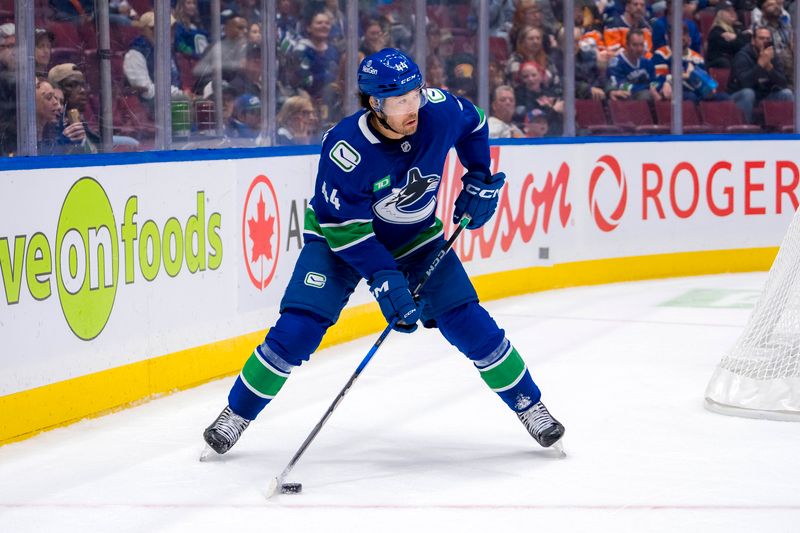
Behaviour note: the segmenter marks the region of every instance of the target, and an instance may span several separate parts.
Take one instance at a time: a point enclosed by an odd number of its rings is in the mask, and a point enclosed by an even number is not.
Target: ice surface
[[[0,532],[212,532],[273,531],[314,532],[543,531],[800,532],[800,424],[726,417],[702,409],[705,384],[723,353],[733,345],[751,309],[724,303],[761,290],[766,274],[741,274],[620,284],[546,292],[486,304],[526,361],[550,411],[566,425],[565,458],[537,446],[516,418],[485,386],[471,364],[434,331],[391,335],[286,481],[303,483],[303,494],[264,499],[269,481],[281,471],[373,343],[370,337],[318,353],[310,363],[296,370],[282,392],[227,455],[201,464],[202,432],[223,407],[232,379],[224,379],[108,416],[86,421],[0,448]]]

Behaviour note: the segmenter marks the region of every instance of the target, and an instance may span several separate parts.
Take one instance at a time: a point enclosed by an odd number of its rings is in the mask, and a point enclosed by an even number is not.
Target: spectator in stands
[[[603,36],[603,25],[602,16],[596,4],[593,0],[579,0],[576,2],[575,15],[575,27],[580,30],[580,41],[583,42],[591,43],[596,50],[604,52],[606,48]]]
[[[439,56],[433,55],[429,55],[426,60],[426,67],[425,82],[430,87],[443,89],[447,90],[447,85],[445,75],[445,68],[443,63]]]
[[[222,75],[224,79],[231,79],[243,68],[246,58],[248,24],[246,19],[235,12],[226,9],[221,15],[223,26],[224,36],[220,41],[209,46],[202,57],[193,70],[193,74],[198,81],[196,85],[203,87],[213,78],[215,49],[220,47]]]
[[[301,88],[307,91],[315,102],[325,99],[324,92],[327,86],[336,81],[339,69],[340,51],[335,47],[330,38],[331,24],[330,16],[325,10],[314,13],[308,20],[306,27],[306,37],[298,45],[297,54],[299,58],[300,76]]]
[[[744,32],[741,24],[738,19],[733,3],[729,0],[721,0],[717,3],[715,17],[710,31],[708,35],[706,56],[705,54],[706,65],[710,68],[730,68],[736,53],[750,42],[750,31]]]
[[[377,19],[370,19],[364,25],[364,30],[359,49],[365,56],[371,55],[385,48],[390,46],[389,34],[386,27],[383,22]]]
[[[538,0],[519,0],[514,15],[513,23],[509,33],[511,43],[516,42],[523,28],[530,27],[538,28],[542,33],[548,49],[555,47],[554,28],[545,24],[544,15],[541,5]]]
[[[313,129],[315,122],[315,112],[313,103],[308,96],[293,96],[286,100],[278,113],[277,118],[278,129],[276,135],[278,145],[300,145],[311,144],[316,141]]]
[[[545,82],[545,74],[539,66],[532,62],[525,62],[520,69],[520,83],[515,89],[515,94],[517,105],[515,116],[520,122],[524,122],[525,114],[533,109],[540,109],[549,122],[549,130],[553,133],[560,133],[562,128],[562,122],[564,103],[560,96],[560,92],[548,87]]]
[[[516,107],[516,102],[514,89],[507,85],[501,85],[495,89],[492,95],[491,114],[488,120],[489,138],[521,138],[525,136],[517,125],[513,123],[513,118]]]
[[[491,36],[504,38],[507,42],[511,42],[509,33],[512,26],[515,9],[515,4],[514,0],[489,0],[489,27]]]
[[[139,18],[139,14],[130,5],[127,0],[109,0],[109,20],[112,25],[130,26],[133,20],[137,20]]]
[[[521,30],[518,36],[515,50],[508,59],[506,72],[507,78],[511,85],[515,85],[518,81],[518,75],[520,67],[523,63],[530,61],[536,63],[545,74],[545,85],[560,88],[561,86],[558,67],[551,58],[544,44],[544,36],[541,29],[532,27],[526,27]]]
[[[726,100],[730,97],[722,90],[717,93],[717,82],[710,76],[706,70],[704,59],[701,55],[690,48],[691,34],[688,24],[684,24],[682,30],[682,46],[683,50],[682,65],[682,99],[697,102],[704,100]],[[671,72],[671,65],[672,51],[670,46],[666,45],[656,50],[653,60],[656,76],[665,98],[670,99],[673,82]]]
[[[64,106],[65,111],[62,122],[59,126],[60,133],[59,144],[68,145],[67,151],[73,153],[96,153],[101,140],[99,135],[88,127],[84,116],[87,102],[87,88],[84,75],[74,63],[65,63],[53,67],[48,74],[48,80],[52,86],[60,88],[63,92],[65,101]]]
[[[793,96],[782,63],[775,53],[772,38],[772,34],[767,27],[755,28],[751,43],[741,49],[736,55],[733,62],[728,87],[728,91],[737,105],[742,111],[747,121],[752,122],[753,107],[765,99],[774,100],[793,101]]]
[[[610,99],[615,100],[633,99],[638,100],[661,100],[664,96],[656,80],[653,62],[644,56],[646,45],[645,34],[640,30],[631,30],[627,33],[625,48],[621,53],[613,57],[609,64],[607,90]]]
[[[525,136],[520,128],[514,122],[514,112],[517,107],[516,99],[514,95],[514,88],[508,85],[502,85],[495,89],[492,95],[491,114],[488,119],[489,131],[489,137],[493,139],[518,139]]]
[[[227,81],[223,80],[222,83],[222,119],[223,129],[227,132],[230,126],[230,123],[233,116],[234,106],[236,99],[239,94]],[[209,82],[204,89],[203,94],[203,99],[208,100],[215,101],[213,90],[213,83]]]
[[[15,25],[11,23],[0,24],[0,155],[6,155],[15,154],[17,147],[16,59],[16,44]]]
[[[37,77],[35,91],[36,120],[37,134],[37,152],[39,155],[56,153],[57,137],[58,132],[56,126],[59,120],[61,110],[52,85],[46,79]]]
[[[251,93],[254,94],[260,94],[262,85],[262,63],[261,44],[248,43],[246,50],[244,66],[228,81],[229,86],[233,87],[237,94]]]
[[[690,46],[696,53],[702,53],[703,49],[702,39],[702,35],[697,25],[694,20],[694,16],[698,5],[697,0],[685,1],[683,4],[683,24],[688,25],[690,36]],[[653,50],[656,50],[664,46],[671,45],[667,40],[668,36],[671,32],[671,20],[672,2],[668,2],[668,7],[665,14],[657,19],[652,23],[653,39]]]
[[[259,22],[262,20],[262,16],[260,8],[261,3],[257,0],[235,0],[233,4],[230,4],[229,9],[235,12],[245,19],[249,23]]]
[[[262,41],[262,37],[261,24],[257,23],[252,23],[249,27],[247,37],[248,44],[260,45]]]
[[[525,114],[524,127],[525,136],[529,138],[541,138],[547,136],[549,132],[549,127],[550,123],[545,113],[539,109],[533,109]]]
[[[490,95],[498,87],[506,84],[505,67],[504,62],[491,60],[490,59],[488,67],[489,87]]]
[[[261,124],[261,102],[258,96],[251,94],[243,94],[235,100],[233,108],[233,114],[229,122],[228,135],[232,137],[257,140],[260,136]]]
[[[299,40],[300,30],[300,24],[297,15],[295,0],[278,0],[276,7],[276,12],[278,36],[279,43],[288,36],[296,37],[295,40]]]
[[[195,59],[200,59],[208,46],[209,40],[209,34],[203,26],[199,14],[197,0],[177,0],[173,14],[175,20],[174,29],[174,51]]]
[[[434,23],[429,23],[426,28],[427,44],[427,49],[429,56],[436,56],[441,58],[441,53],[440,49],[442,34],[442,30]]]
[[[788,75],[793,74],[793,59],[792,38],[793,34],[791,21],[788,15],[782,7],[782,0],[759,0],[758,6],[761,11],[761,15],[760,20],[754,17],[753,24],[753,31],[757,28],[764,27],[769,29],[772,35],[772,39],[775,56],[781,61],[784,72]]]
[[[40,78],[46,78],[49,71],[52,51],[52,45],[54,37],[53,33],[46,29],[42,28],[36,28],[34,32],[35,38],[34,59],[36,76]]]
[[[329,14],[331,22],[331,39],[334,45],[339,46],[344,40],[346,28],[345,20],[346,18],[344,13],[341,8],[340,0],[325,0],[324,10]]]
[[[575,96],[579,99],[605,100],[606,96],[605,92],[606,76],[609,60],[609,53],[604,49],[598,48],[594,38],[588,38],[581,28],[576,26],[574,35],[575,39]],[[559,41],[563,43],[563,27],[559,34]]]
[[[141,101],[147,105],[152,114],[153,111],[155,92],[155,13],[150,11],[143,14],[135,25],[141,29],[141,35],[132,41],[129,49],[126,53],[123,60],[123,69],[128,83],[137,93]],[[171,96],[182,96],[180,76],[175,60],[171,57]],[[174,27],[175,18],[171,16],[171,23]]]
[[[607,23],[605,27],[603,36],[606,48],[612,53],[616,54],[626,45],[628,32],[632,30],[638,30],[642,33],[645,45],[644,50],[643,57],[649,58],[653,51],[653,40],[652,29],[645,17],[645,0],[625,0],[625,11],[620,15],[616,16]]]

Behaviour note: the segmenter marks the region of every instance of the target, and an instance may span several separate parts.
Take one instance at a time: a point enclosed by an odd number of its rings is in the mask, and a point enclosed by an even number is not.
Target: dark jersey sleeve
[[[456,150],[461,161],[469,171],[480,171],[486,174],[491,174],[490,167],[490,153],[488,139],[488,126],[484,111],[467,100],[459,97],[453,97],[458,107],[459,116],[454,118],[453,122],[459,129],[455,143]]]

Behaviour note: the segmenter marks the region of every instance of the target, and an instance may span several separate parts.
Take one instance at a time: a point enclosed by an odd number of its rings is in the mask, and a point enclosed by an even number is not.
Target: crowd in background
[[[184,139],[212,138],[220,145],[262,145],[262,31],[261,0],[222,0],[222,36],[217,43],[211,38],[210,0],[174,0],[170,22],[172,45],[170,74],[173,134]],[[732,100],[747,123],[757,123],[762,100],[792,100],[794,48],[790,0],[698,0],[684,2],[681,32],[683,47],[682,98],[693,102]],[[562,1],[551,0],[490,0],[489,42],[490,136],[495,137],[561,136],[564,110]],[[663,0],[567,0],[575,2],[575,99],[602,102],[625,100],[668,101],[672,98],[670,3]],[[35,17],[36,124],[39,154],[94,153],[99,147],[100,83],[95,0],[36,0]],[[277,0],[277,144],[316,144],[324,130],[342,117],[345,98],[344,48],[346,23],[341,0]],[[114,150],[148,150],[155,133],[155,20],[151,0],[110,0]],[[477,103],[477,2],[468,0],[428,0],[426,12],[426,85],[443,88]],[[390,45],[416,56],[414,0],[359,3],[359,59]],[[0,0],[0,153],[11,156],[17,151],[14,2]],[[219,48],[222,59],[222,109],[214,109],[214,52]],[[223,135],[215,128],[217,113],[222,115]]]

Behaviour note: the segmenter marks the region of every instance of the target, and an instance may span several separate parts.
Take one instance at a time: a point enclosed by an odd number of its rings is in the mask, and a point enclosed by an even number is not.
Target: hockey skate
[[[553,446],[564,456],[563,449],[560,442],[565,432],[564,426],[553,417],[541,401],[535,404],[525,411],[517,413],[518,417],[533,438],[543,447],[547,448]]]
[[[209,448],[219,454],[224,454],[237,442],[241,435],[248,426],[250,421],[234,413],[227,405],[213,423],[204,431],[203,435],[204,439],[208,446],[201,456],[201,461],[209,457]]]

